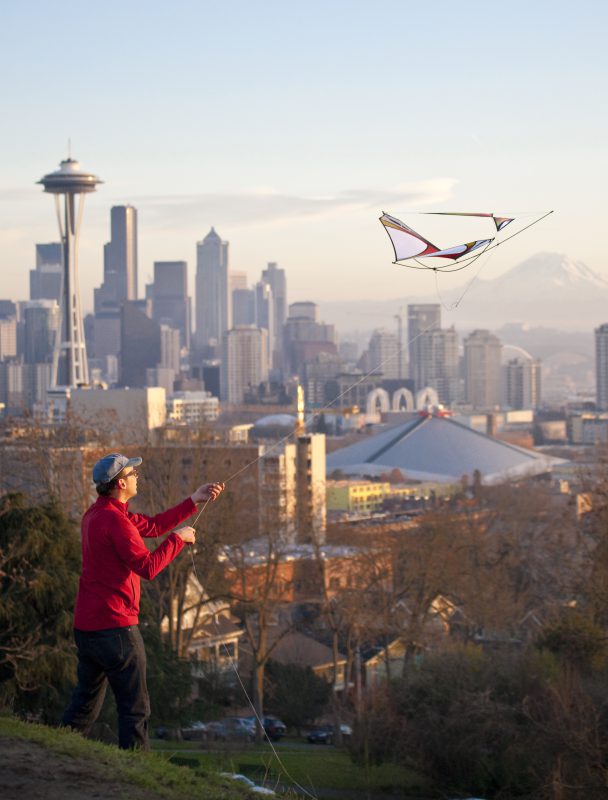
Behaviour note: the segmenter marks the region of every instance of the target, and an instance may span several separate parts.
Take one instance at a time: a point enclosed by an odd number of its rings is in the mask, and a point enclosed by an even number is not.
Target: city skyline
[[[103,276],[102,246],[109,238],[108,214],[111,206],[133,204],[139,212],[140,288],[151,279],[154,261],[186,261],[193,279],[197,243],[212,226],[231,244],[231,267],[253,279],[268,262],[277,262],[289,272],[290,300],[382,299],[433,294],[433,277],[392,266],[390,245],[377,220],[380,213],[444,209],[505,212],[556,210],[556,215],[497,251],[483,268],[483,277],[495,277],[538,251],[564,252],[608,278],[602,250],[601,171],[606,165],[606,111],[598,101],[607,71],[601,38],[606,9],[583,2],[576,17],[565,3],[512,4],[508,11],[473,2],[464,10],[442,5],[440,14],[405,4],[336,3],[329,7],[317,2],[289,11],[271,1],[260,8],[237,2],[231,9],[179,1],[170,11],[158,2],[121,7],[120,35],[114,36],[118,3],[109,2],[107,15],[65,0],[51,10],[40,4],[33,16],[26,7],[12,7],[4,12],[1,62],[12,79],[4,97],[8,125],[0,134],[5,155],[0,186],[1,297],[25,298],[36,243],[54,240],[54,222],[33,181],[66,154],[71,136],[73,155],[105,178],[105,184],[86,209],[81,254],[83,310],[92,308],[92,291]],[[90,35],[73,38],[64,49],[48,51],[48,37],[64,32],[66,18],[76,20]],[[67,92],[50,91],[55,80],[74,60],[80,64]],[[465,283],[469,272],[443,279],[445,289]],[[122,91],[125,68],[135,69],[138,81]],[[32,59],[25,65],[20,55],[25,43]]]

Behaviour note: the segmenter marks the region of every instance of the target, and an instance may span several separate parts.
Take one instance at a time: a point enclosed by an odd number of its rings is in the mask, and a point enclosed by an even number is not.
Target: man
[[[152,579],[181,552],[184,546],[195,542],[195,528],[186,526],[174,531],[151,553],[145,546],[141,537],[158,537],[189,517],[197,510],[196,504],[216,499],[224,488],[222,483],[203,484],[188,498],[176,506],[153,517],[128,512],[128,501],[137,494],[137,468],[143,460],[114,453],[104,457],[93,467],[93,478],[98,496],[96,501],[85,513],[82,520],[82,569],[75,609],[74,630],[78,653],[78,684],[61,723],[87,735],[100,712],[108,681],[115,695],[119,721],[119,747],[126,749],[134,747],[148,749],[148,723],[150,707],[146,683],[146,655],[138,623],[141,578]]]

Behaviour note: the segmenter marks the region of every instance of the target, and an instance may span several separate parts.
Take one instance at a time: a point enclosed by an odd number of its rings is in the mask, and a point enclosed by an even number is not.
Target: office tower
[[[303,375],[306,363],[313,360],[320,353],[337,354],[336,333],[333,325],[325,324],[318,321],[319,314],[317,304],[310,302],[299,302],[290,304],[288,316],[283,327],[283,333],[285,368],[293,375]]]
[[[539,407],[541,402],[541,362],[537,359],[523,357],[510,360],[504,367],[504,374],[505,400],[508,407],[515,410],[526,409],[535,409]]]
[[[437,304],[412,304],[407,306],[408,320],[408,344],[409,366],[409,376],[414,382],[416,392],[426,387],[423,369],[424,360],[423,349],[424,345],[421,341],[421,334],[441,328],[441,306]]]
[[[271,286],[267,283],[260,281],[255,285],[255,325],[266,330],[268,334],[267,338],[268,358],[268,363],[271,368],[274,366],[273,355],[273,345],[275,341],[275,335],[274,304]]]
[[[161,360],[161,336],[160,325],[149,317],[141,308],[139,303],[131,302],[124,302],[121,308],[121,334],[119,380],[121,387],[145,387],[147,383],[146,370],[150,368],[156,368]]]
[[[255,289],[237,288],[232,291],[232,323],[233,327],[240,325],[250,325],[255,324],[256,312],[256,302]]]
[[[501,405],[502,395],[502,376],[501,361],[502,345],[499,339],[487,330],[474,330],[464,341],[465,377],[465,400],[472,405],[474,409],[485,410],[491,410]]]
[[[433,329],[420,333],[417,341],[416,354],[417,362],[416,367],[420,385],[416,385],[417,392],[429,387],[436,390],[440,403],[449,405],[462,399],[461,381],[459,371],[458,336],[456,330],[452,327],[448,329]]]
[[[366,372],[372,372],[381,374],[387,379],[397,379],[404,376],[404,372],[399,357],[400,353],[399,342],[396,335],[381,329],[374,331],[369,343],[367,361],[367,367]]]
[[[60,311],[57,302],[53,300],[36,300],[24,304],[23,308],[24,332],[24,360],[25,364],[47,363],[52,362],[55,348],[55,342],[59,331]]]
[[[230,328],[228,293],[228,254],[229,244],[221,239],[212,227],[210,231],[202,241],[197,243],[196,304],[196,334],[195,338],[197,347],[203,348],[211,344],[220,344],[225,333]]]
[[[180,372],[181,358],[180,359],[181,345],[181,332],[177,329],[161,323],[160,326],[160,333],[161,355],[159,365],[162,368],[173,370],[176,375]]]
[[[0,361],[10,358],[16,357],[17,353],[17,321],[16,317],[0,317]]]
[[[238,326],[227,332],[224,337],[222,365],[222,398],[233,404],[242,404],[247,391],[258,388],[259,384],[268,381],[268,335],[266,330],[250,326]]]
[[[30,271],[30,300],[46,299],[55,300],[59,303],[61,299],[61,287],[63,271],[61,247],[60,243],[36,244],[36,268]]]
[[[115,206],[111,208],[111,240],[104,245],[104,286],[106,290],[105,303],[112,300],[119,305],[124,300],[136,300],[138,295],[138,256],[137,233],[137,211],[133,206]]]
[[[236,290],[240,290],[247,289],[247,273],[240,271],[235,271],[229,270],[229,293],[231,294]]]
[[[179,330],[181,346],[190,349],[190,301],[187,288],[187,263],[183,261],[155,261],[154,266],[154,281],[150,289],[152,304],[152,317],[158,322]]]
[[[596,376],[596,402],[598,410],[608,410],[608,324],[601,324],[595,331]]]
[[[61,332],[55,352],[53,370],[52,387],[73,387],[89,384],[88,367],[80,302],[77,263],[79,233],[85,194],[94,192],[97,185],[101,182],[95,175],[82,171],[78,162],[71,158],[60,162],[60,169],[43,177],[39,182],[44,186],[44,192],[54,194],[61,239],[63,272],[61,302]],[[59,198],[63,196],[63,208]]]
[[[283,338],[282,334],[287,312],[287,300],[286,279],[285,270],[278,268],[276,263],[270,262],[262,273],[262,281],[266,283],[271,287],[273,299],[274,311],[274,335],[272,344],[273,358],[273,366],[279,369],[283,368]]]

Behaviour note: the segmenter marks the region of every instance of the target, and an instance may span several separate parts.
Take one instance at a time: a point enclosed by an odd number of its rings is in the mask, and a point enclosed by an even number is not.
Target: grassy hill
[[[27,797],[43,797],[47,800],[80,800],[91,797],[101,800],[193,800],[237,800],[255,796],[246,789],[212,771],[208,772],[201,768],[195,770],[170,764],[163,754],[121,751],[114,747],[87,740],[71,732],[23,722],[7,716],[0,716],[0,794],[4,800],[21,800]]]

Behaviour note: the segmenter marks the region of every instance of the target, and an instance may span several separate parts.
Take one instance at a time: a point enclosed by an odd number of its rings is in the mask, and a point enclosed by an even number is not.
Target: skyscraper
[[[58,303],[54,300],[37,300],[26,303],[23,308],[24,330],[24,361],[28,364],[52,363],[56,337],[59,331],[60,314]]]
[[[157,322],[162,323],[180,331],[180,338],[181,346],[190,349],[190,301],[187,290],[187,263],[183,261],[155,261],[154,266],[154,281],[151,287],[152,309],[152,316]]]
[[[276,263],[270,262],[262,273],[262,281],[271,287],[272,293],[274,310],[273,314],[274,322],[274,335],[271,344],[271,349],[273,353],[273,359],[272,366],[277,369],[284,369],[283,358],[283,326],[285,322],[287,313],[287,295],[285,270],[278,268]]]
[[[30,300],[46,299],[55,300],[59,303],[61,298],[61,290],[63,271],[61,247],[60,243],[36,244],[36,268],[30,271]]]
[[[420,333],[417,342],[417,373],[420,384],[415,387],[419,391],[429,386],[436,390],[441,403],[448,404],[461,400],[461,381],[459,375],[458,335],[454,327],[447,329],[434,328]]]
[[[535,409],[540,406],[541,398],[541,364],[538,359],[528,358],[516,358],[511,360],[504,366],[504,381],[506,405],[512,409]]]
[[[104,245],[104,286],[107,282],[108,300],[110,293],[114,294],[115,302],[119,305],[124,300],[136,300],[138,295],[138,261],[137,238],[137,211],[133,206],[115,206],[111,208],[111,240]]]
[[[608,410],[608,324],[605,323],[595,329],[596,374],[596,399],[598,410]]]
[[[474,409],[485,410],[491,410],[500,405],[502,400],[502,368],[501,361],[502,345],[499,339],[487,330],[474,330],[464,341],[465,367],[465,389],[466,401],[472,405]]]
[[[400,367],[399,360],[399,346],[398,337],[394,334],[382,329],[377,329],[373,333],[369,343],[367,358],[366,371],[382,374],[386,379],[397,379],[403,376],[403,371]]]
[[[159,324],[147,316],[135,302],[124,302],[121,308],[121,344],[120,371],[119,380],[121,386],[138,387],[145,387],[147,381],[146,372],[147,368],[156,368],[161,360],[161,332]]]
[[[259,384],[268,380],[267,331],[253,326],[237,326],[226,333],[224,337],[222,362],[222,397],[229,403],[242,404],[247,390],[251,388],[257,388]]]
[[[75,387],[89,384],[88,367],[80,302],[77,261],[80,224],[85,194],[94,192],[96,187],[101,181],[94,175],[83,171],[76,160],[69,158],[60,163],[60,169],[43,177],[39,182],[44,186],[44,191],[54,195],[60,231],[63,271],[61,305],[61,333],[55,353],[52,383],[52,387]],[[62,209],[60,205],[60,195],[64,200]]]
[[[211,344],[219,345],[230,326],[228,294],[228,242],[223,241],[212,227],[206,237],[197,244],[196,299],[196,330],[195,339],[197,347],[203,348]]]
[[[408,314],[408,330],[409,372],[410,378],[414,381],[416,392],[426,387],[424,371],[424,344],[421,340],[422,334],[441,328],[441,306],[437,304],[412,304],[407,306]]]
[[[255,324],[255,304],[256,298],[254,289],[238,288],[233,290],[231,294],[232,300],[232,326]]]
[[[267,330],[267,354],[269,367],[274,366],[273,353],[274,353],[273,344],[276,341],[275,336],[275,320],[274,316],[275,310],[273,296],[271,286],[263,281],[259,281],[255,287],[255,323],[258,327]]]

